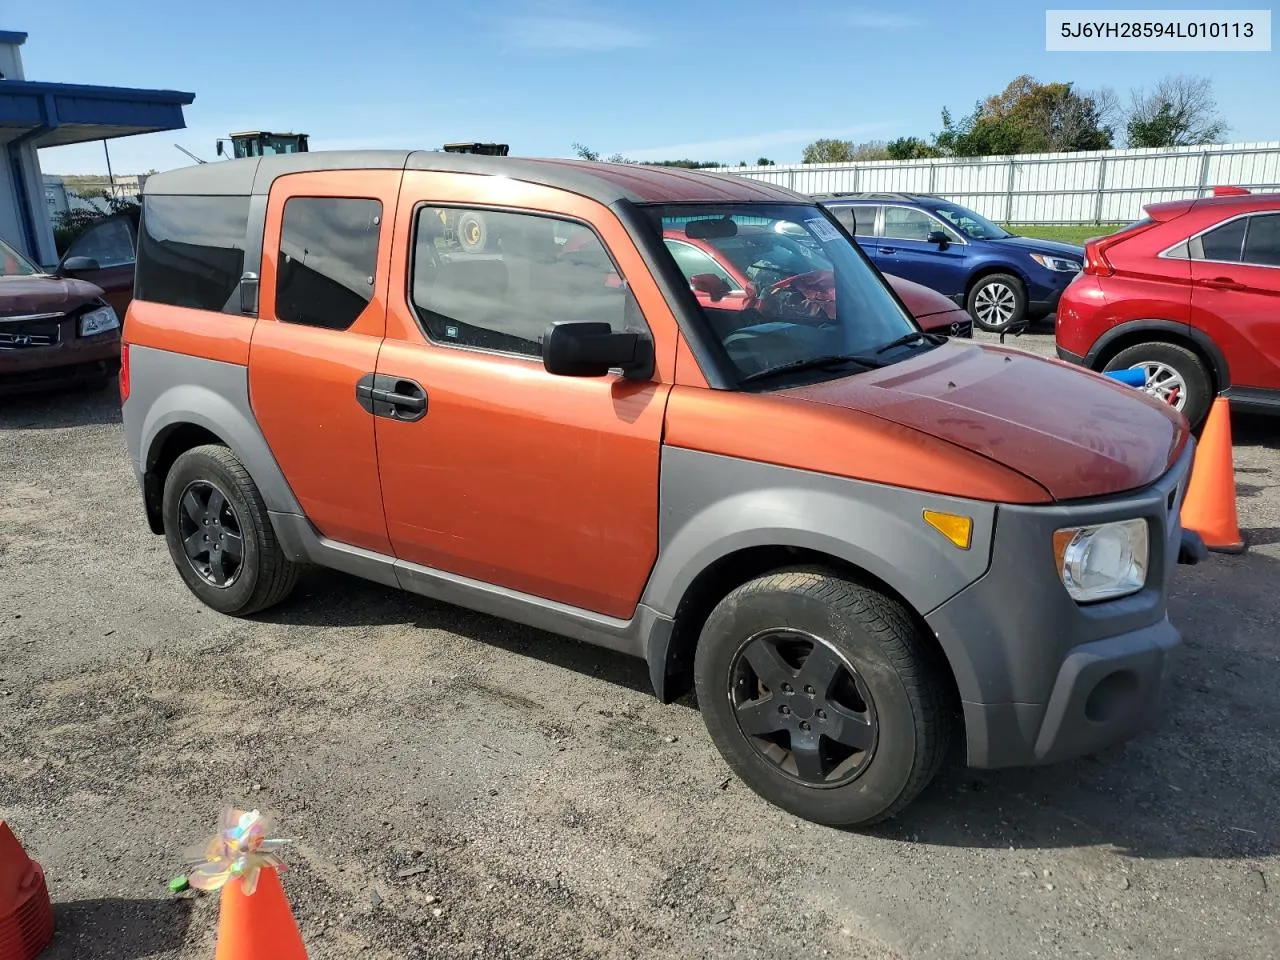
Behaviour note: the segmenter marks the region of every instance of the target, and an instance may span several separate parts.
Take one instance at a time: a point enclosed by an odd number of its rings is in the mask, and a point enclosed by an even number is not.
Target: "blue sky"
[[[1280,112],[1274,104],[1280,53],[1046,53],[1045,5],[1016,0],[851,5],[817,0],[702,0],[687,5],[673,1],[489,0],[445,4],[389,0],[295,2],[231,0],[195,5],[139,0],[125,5],[80,1],[13,5],[0,28],[29,32],[23,55],[27,79],[185,90],[197,95],[187,114],[187,130],[110,141],[113,168],[119,173],[190,164],[173,143],[214,160],[214,139],[242,129],[290,129],[310,133],[312,149],[434,147],[453,140],[495,140],[511,144],[514,155],[570,156],[575,141],[642,160],[684,158],[735,163],[764,155],[778,162],[797,162],[804,144],[824,135],[860,141],[936,131],[944,104],[957,116],[1022,72],[1044,81],[1074,81],[1080,89],[1110,85],[1126,100],[1130,89],[1177,71],[1210,76],[1232,140],[1280,140]],[[102,145],[97,143],[42,151],[42,167],[49,173],[105,173]]]

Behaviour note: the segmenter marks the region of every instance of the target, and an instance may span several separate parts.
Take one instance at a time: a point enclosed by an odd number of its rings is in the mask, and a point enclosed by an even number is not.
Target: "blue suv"
[[[921,283],[965,307],[980,328],[996,332],[1007,330],[1023,321],[1053,313],[1064,288],[1082,268],[1084,252],[1080,246],[1016,236],[968,208],[935,196],[909,193],[824,193],[812,197],[833,213],[882,272]]]

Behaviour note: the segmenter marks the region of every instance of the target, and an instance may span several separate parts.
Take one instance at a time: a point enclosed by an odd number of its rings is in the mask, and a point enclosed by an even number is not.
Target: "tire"
[[[279,603],[294,589],[301,568],[284,555],[271,525],[261,495],[243,465],[229,449],[216,445],[204,445],[184,452],[176,460],[165,478],[162,500],[163,529],[171,557],[186,586],[207,606],[230,616],[246,616]],[[189,558],[183,542],[202,535],[196,546],[205,548],[202,557]],[[203,544],[212,536],[223,538],[216,569],[213,550]],[[233,554],[237,533],[240,557]],[[215,493],[222,496],[222,509],[213,498]]]
[[[1161,341],[1151,341],[1126,347],[1110,359],[1105,366],[1104,371],[1144,368],[1148,378],[1146,392],[1170,403],[1182,412],[1194,430],[1199,429],[1208,413],[1214,394],[1211,377],[1207,368],[1196,354],[1183,346]],[[1170,389],[1176,390],[1177,400],[1170,400]]]
[[[966,307],[978,327],[991,332],[1006,330],[1019,323],[1027,316],[1027,295],[1022,281],[1014,275],[1003,273],[985,275],[971,287],[966,300]],[[991,310],[986,320],[981,314],[986,313]]]
[[[484,252],[487,247],[488,241],[487,225],[482,215],[472,212],[466,212],[459,217],[456,228],[456,234],[460,245],[465,252],[474,254]]]
[[[733,771],[761,798],[803,819],[831,826],[865,826],[891,817],[911,802],[938,772],[949,745],[951,720],[941,676],[906,608],[885,594],[817,569],[802,568],[775,572],[737,587],[718,604],[705,623],[696,651],[694,669],[698,701],[711,738]],[[766,697],[759,697],[759,684],[777,663],[782,669]],[[793,737],[818,749],[806,751],[808,777],[800,762],[801,752],[790,749]],[[865,745],[856,751],[829,734]]]

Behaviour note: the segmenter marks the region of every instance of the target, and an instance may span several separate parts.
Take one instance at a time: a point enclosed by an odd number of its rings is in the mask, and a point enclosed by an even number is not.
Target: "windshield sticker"
[[[840,239],[840,234],[830,222],[821,218],[817,218],[804,221],[806,225],[815,236],[822,242],[829,242]]]

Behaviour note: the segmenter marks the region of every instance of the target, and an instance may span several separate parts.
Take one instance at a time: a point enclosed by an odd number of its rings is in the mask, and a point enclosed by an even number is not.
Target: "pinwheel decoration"
[[[268,838],[269,819],[256,810],[246,811],[228,807],[222,813],[219,832],[207,842],[202,854],[190,860],[194,866],[187,879],[192,887],[208,892],[219,890],[233,878],[240,878],[244,895],[252,895],[257,887],[259,873],[262,868],[283,869],[285,865],[275,852],[290,841],[277,838]]]

